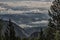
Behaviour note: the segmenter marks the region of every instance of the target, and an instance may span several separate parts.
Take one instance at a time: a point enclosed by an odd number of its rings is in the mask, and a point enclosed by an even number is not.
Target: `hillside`
[[[24,29],[23,29],[14,23],[12,21],[12,25],[13,24],[16,35],[16,36],[21,37],[27,37],[26,33],[24,31]],[[5,32],[7,27],[8,21],[4,20],[3,21],[4,26],[3,24],[2,34],[4,35],[4,31]]]

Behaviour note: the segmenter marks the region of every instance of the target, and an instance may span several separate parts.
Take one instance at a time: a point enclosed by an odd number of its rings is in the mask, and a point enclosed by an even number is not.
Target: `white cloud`
[[[28,24],[20,24],[19,26],[23,28],[28,27],[36,27],[43,26],[41,27],[46,26],[48,25],[48,21],[46,20],[47,21],[43,20],[41,21],[31,22],[33,23],[26,25]],[[32,25],[31,26],[31,24],[32,24]]]
[[[19,2],[2,2],[0,3],[8,4],[8,6],[12,6],[13,7],[18,6],[22,6],[33,7],[48,7],[53,3],[49,2],[45,2],[33,1],[21,1]]]
[[[32,22],[32,24],[47,24],[49,22],[47,21],[44,20],[40,21]]]
[[[54,1],[52,0],[0,0],[2,3],[2,1],[5,2],[11,2],[14,1],[12,2],[17,1],[41,1],[45,2]]]
[[[21,2],[14,2],[16,3],[12,2],[8,2],[6,3],[10,6],[14,6],[12,7],[17,6],[22,6],[33,7],[49,7],[51,4],[51,2],[44,2],[32,1],[23,1]]]
[[[8,5],[3,5],[4,9],[2,10],[5,11],[8,13],[17,13],[30,12],[39,12],[43,13],[41,12],[46,13],[47,11],[48,10],[44,10],[42,11],[38,9],[34,9],[29,11],[22,11],[18,10],[20,11],[17,10],[15,11],[10,8],[10,7],[14,8],[15,7],[19,7],[19,9],[22,5],[22,7],[26,7],[26,10],[28,8],[32,9],[33,8],[44,8],[48,9],[51,5],[53,3],[49,2],[45,2],[33,1],[23,1],[19,2],[2,2],[0,3],[6,4]],[[0,12],[2,9],[3,8],[0,8]],[[9,10],[6,10],[7,9]]]
[[[28,27],[32,27],[32,26],[24,24],[20,24],[19,26],[23,28]]]

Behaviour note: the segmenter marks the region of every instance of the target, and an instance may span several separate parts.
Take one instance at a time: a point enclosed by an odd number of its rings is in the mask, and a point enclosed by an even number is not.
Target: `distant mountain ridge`
[[[17,36],[22,38],[26,37],[25,38],[33,36],[35,34],[32,33],[36,33],[37,31],[37,33],[40,32],[40,27],[36,27],[25,29],[27,28],[24,29],[20,27],[13,22],[11,23],[13,24],[16,35]],[[4,33],[6,30],[8,22],[7,20],[2,20],[4,21],[4,25],[2,31],[3,29],[2,33],[4,36]],[[30,33],[29,31],[30,29]],[[43,29],[44,29],[44,28],[43,27]],[[33,30],[33,31],[32,32],[32,30]],[[34,30],[35,30],[35,31],[34,32]],[[32,35],[32,34],[33,34],[33,35]]]
[[[24,29],[23,29],[14,23],[12,21],[12,25],[13,24],[16,35],[16,36],[20,37],[24,38],[22,37],[27,37],[26,33],[24,31]],[[4,34],[4,33],[6,30],[8,22],[7,20],[3,20],[4,24],[3,22],[4,25],[2,31],[3,36]]]

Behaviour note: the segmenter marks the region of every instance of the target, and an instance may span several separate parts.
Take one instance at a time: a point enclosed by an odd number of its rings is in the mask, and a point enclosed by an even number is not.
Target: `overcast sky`
[[[9,1],[7,2],[12,1],[38,1],[49,2],[54,0],[0,0],[0,2],[5,2]]]

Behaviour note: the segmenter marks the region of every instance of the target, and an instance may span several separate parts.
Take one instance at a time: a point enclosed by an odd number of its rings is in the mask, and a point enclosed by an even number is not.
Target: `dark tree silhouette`
[[[40,40],[45,40],[45,36],[43,30],[43,28],[40,28]]]
[[[47,40],[56,40],[57,35],[57,31],[59,31],[60,33],[60,0],[56,0],[53,2],[53,6],[52,4],[49,11],[48,9],[49,15],[50,17],[48,27],[49,25],[47,32]],[[56,36],[56,37],[55,38],[55,36]],[[60,40],[60,39],[59,38],[59,40]]]
[[[9,19],[9,21],[5,34],[6,40],[15,40],[16,36],[15,38],[15,32],[13,24],[11,21],[11,19]]]
[[[3,25],[3,21],[4,20],[0,19],[0,40],[2,40],[2,31]]]

